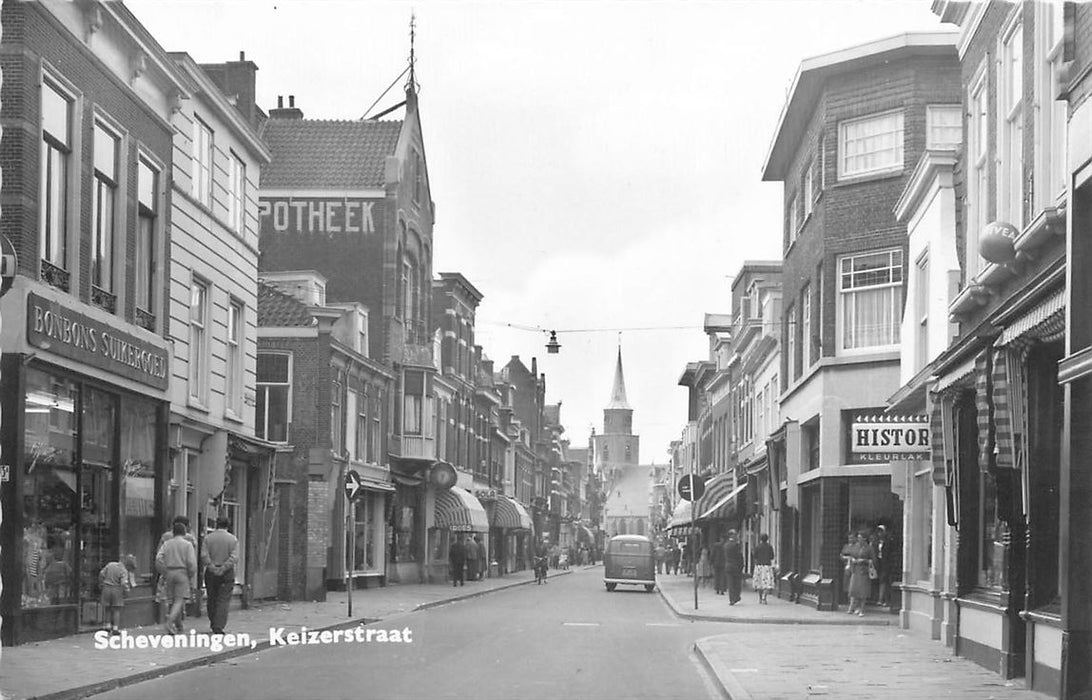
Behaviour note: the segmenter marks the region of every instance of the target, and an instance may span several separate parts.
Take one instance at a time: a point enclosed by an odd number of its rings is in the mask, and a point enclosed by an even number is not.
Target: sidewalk
[[[531,571],[523,571],[500,577],[472,582],[457,588],[444,584],[391,584],[386,587],[352,591],[353,615],[349,617],[346,592],[330,592],[326,602],[261,602],[247,609],[231,611],[226,632],[230,634],[248,634],[253,645],[213,651],[209,648],[100,650],[95,648],[94,633],[89,633],[2,649],[0,653],[0,700],[18,700],[33,698],[56,700],[78,698],[229,658],[269,648],[269,628],[284,628],[286,633],[297,632],[304,627],[313,631],[344,629],[512,587],[535,583]],[[208,632],[208,618],[186,618],[185,631]],[[130,635],[157,635],[162,631],[157,625],[127,630]],[[565,575],[572,572],[551,570],[549,576]]]
[[[727,632],[696,641],[695,650],[731,700],[810,698],[816,696],[869,700],[879,697],[895,699],[948,698],[1014,700],[1046,700],[1051,696],[1026,690],[1021,679],[1010,682],[966,659],[954,655],[953,650],[922,634],[899,629],[897,616],[878,609],[867,611],[863,618],[840,612],[819,612],[809,607],[770,597],[768,605],[759,605],[756,593],[745,584],[741,602],[731,607],[726,596],[716,596],[710,588],[699,589],[698,610],[694,611],[693,580],[684,576],[661,575],[657,583],[662,596],[675,613],[683,618],[738,623],[724,626]]]

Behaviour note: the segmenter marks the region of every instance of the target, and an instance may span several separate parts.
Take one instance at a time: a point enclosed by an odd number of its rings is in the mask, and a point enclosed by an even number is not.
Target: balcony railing
[[[42,258],[40,268],[41,279],[48,284],[64,291],[70,291],[70,273],[62,268]]]
[[[116,313],[116,308],[117,296],[97,286],[91,285],[91,299],[93,304],[111,313]]]
[[[427,437],[416,435],[402,435],[400,440],[401,446],[401,452],[400,457],[407,459],[436,460],[435,438]]]

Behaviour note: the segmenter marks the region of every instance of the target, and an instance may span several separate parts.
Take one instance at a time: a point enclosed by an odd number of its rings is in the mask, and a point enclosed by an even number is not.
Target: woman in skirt
[[[754,549],[752,553],[752,560],[754,564],[752,576],[752,585],[758,594],[760,604],[767,604],[767,595],[774,587],[774,573],[773,568],[774,552],[772,546],[768,543],[768,534],[761,534],[760,542]]]

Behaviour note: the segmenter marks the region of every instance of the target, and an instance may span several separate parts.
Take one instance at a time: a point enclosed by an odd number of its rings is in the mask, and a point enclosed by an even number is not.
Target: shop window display
[[[154,564],[158,536],[155,518],[155,454],[157,414],[155,403],[138,399],[127,399],[122,402],[121,417],[121,511],[120,550],[123,555],[133,555],[137,565],[134,576],[136,585],[150,587],[146,592],[150,594],[155,569]]]
[[[79,476],[80,506],[80,543],[79,574],[80,624],[101,624],[99,572],[107,563],[116,559],[114,544],[115,515],[114,470],[116,448],[117,402],[116,396],[92,389],[83,391],[82,402],[81,463]]]
[[[78,385],[35,370],[28,370],[26,377],[26,391],[23,517],[23,581],[22,604],[23,608],[75,603],[75,539],[77,490],[76,451],[77,423],[75,414],[80,398]]]

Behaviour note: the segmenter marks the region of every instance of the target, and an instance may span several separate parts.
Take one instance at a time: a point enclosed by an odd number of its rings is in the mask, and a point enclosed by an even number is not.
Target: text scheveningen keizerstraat
[[[215,653],[225,649],[258,647],[259,639],[247,633],[227,634],[198,633],[195,629],[185,634],[132,634],[125,630],[115,636],[104,630],[94,633],[94,648],[100,650],[206,648]],[[409,628],[395,629],[378,629],[359,626],[351,629],[325,630],[310,630],[305,627],[292,631],[284,627],[269,627],[267,640],[271,647],[356,643],[412,643],[412,632]]]

